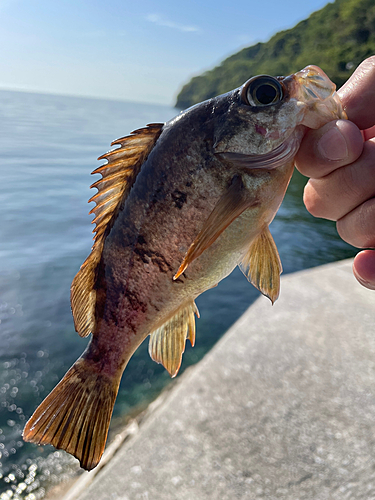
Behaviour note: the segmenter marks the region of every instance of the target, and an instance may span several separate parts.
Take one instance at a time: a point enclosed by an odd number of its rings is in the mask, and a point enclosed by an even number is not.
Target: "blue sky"
[[[272,34],[291,27],[325,5],[327,0],[310,0],[306,2],[299,0],[269,0],[265,2],[258,0],[205,0],[190,1],[166,0],[153,1],[147,0],[59,0],[0,0],[0,88],[89,96],[165,104],[173,104],[180,88],[192,76],[212,67],[229,55],[244,47],[260,41],[267,41]]]

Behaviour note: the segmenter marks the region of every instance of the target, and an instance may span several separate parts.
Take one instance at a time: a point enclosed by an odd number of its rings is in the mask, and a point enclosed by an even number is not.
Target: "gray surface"
[[[375,499],[375,293],[360,286],[351,275],[351,262],[347,261],[286,276],[282,279],[281,297],[273,308],[263,296],[246,312],[199,364],[187,371],[157,409],[151,412],[136,434],[124,443],[112,460],[97,475],[78,500],[143,500],[266,499],[270,500],[335,499]]]

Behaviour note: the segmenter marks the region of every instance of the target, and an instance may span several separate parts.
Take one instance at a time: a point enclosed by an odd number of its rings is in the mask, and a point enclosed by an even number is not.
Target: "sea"
[[[180,112],[172,107],[131,102],[39,94],[0,90],[0,348],[0,500],[20,499],[35,500],[48,497],[58,485],[75,477],[80,471],[78,461],[69,455],[50,446],[41,447],[22,441],[22,427],[38,405],[83,351],[88,341],[79,337],[74,330],[69,301],[71,281],[89,252],[92,244],[91,206],[86,203],[92,194],[89,187],[98,177],[89,174],[101,164],[95,159],[108,150],[112,141],[148,123],[167,121]],[[285,274],[353,256],[356,251],[338,237],[334,223],[311,217],[303,206],[302,195],[306,179],[296,171],[282,205],[270,228],[279,250]],[[197,322],[197,337],[194,349],[187,346],[181,371],[198,362],[259,295],[237,268],[229,277],[197,299],[201,317]],[[149,358],[146,341],[135,353],[124,373],[111,424],[110,438],[132,417],[143,410],[169,384],[174,384],[165,370]]]

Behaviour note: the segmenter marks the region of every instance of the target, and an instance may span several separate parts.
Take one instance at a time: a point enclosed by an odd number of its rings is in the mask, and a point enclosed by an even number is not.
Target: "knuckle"
[[[342,218],[342,219],[338,220],[336,224],[336,228],[339,235],[342,240],[349,244],[361,249],[361,245],[360,245],[357,237],[350,228],[348,223],[346,219]]]
[[[310,180],[306,185],[304,191],[303,195],[303,199],[305,206],[309,213],[315,217],[321,217],[323,216],[322,212],[324,212],[324,207],[322,201],[320,197],[317,193]]]
[[[336,198],[336,194],[332,187],[331,182],[324,178],[322,179],[310,179],[305,187],[304,194],[304,202],[307,209],[314,217],[322,218],[335,221],[340,217],[341,206],[335,202]]]
[[[375,199],[373,198],[363,203],[354,210],[337,222],[337,230],[340,237],[348,243],[358,248],[374,247],[375,243]]]
[[[338,172],[337,185],[340,186],[340,193],[343,198],[349,200],[354,200],[358,199],[361,195],[362,191],[361,187],[358,183],[358,178],[356,174],[356,170],[350,166],[348,167],[339,169]]]

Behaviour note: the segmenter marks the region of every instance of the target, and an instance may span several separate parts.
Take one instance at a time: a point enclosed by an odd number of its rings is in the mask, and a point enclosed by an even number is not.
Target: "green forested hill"
[[[239,86],[252,76],[259,74],[286,75],[294,72],[309,64],[319,65],[339,87],[343,84],[362,60],[375,53],[375,0],[336,0],[313,14],[307,19],[297,24],[294,28],[277,33],[269,41],[246,48],[224,60],[220,65],[200,76],[195,77],[183,87],[177,98],[176,107],[182,109],[206,99],[228,91]]]

